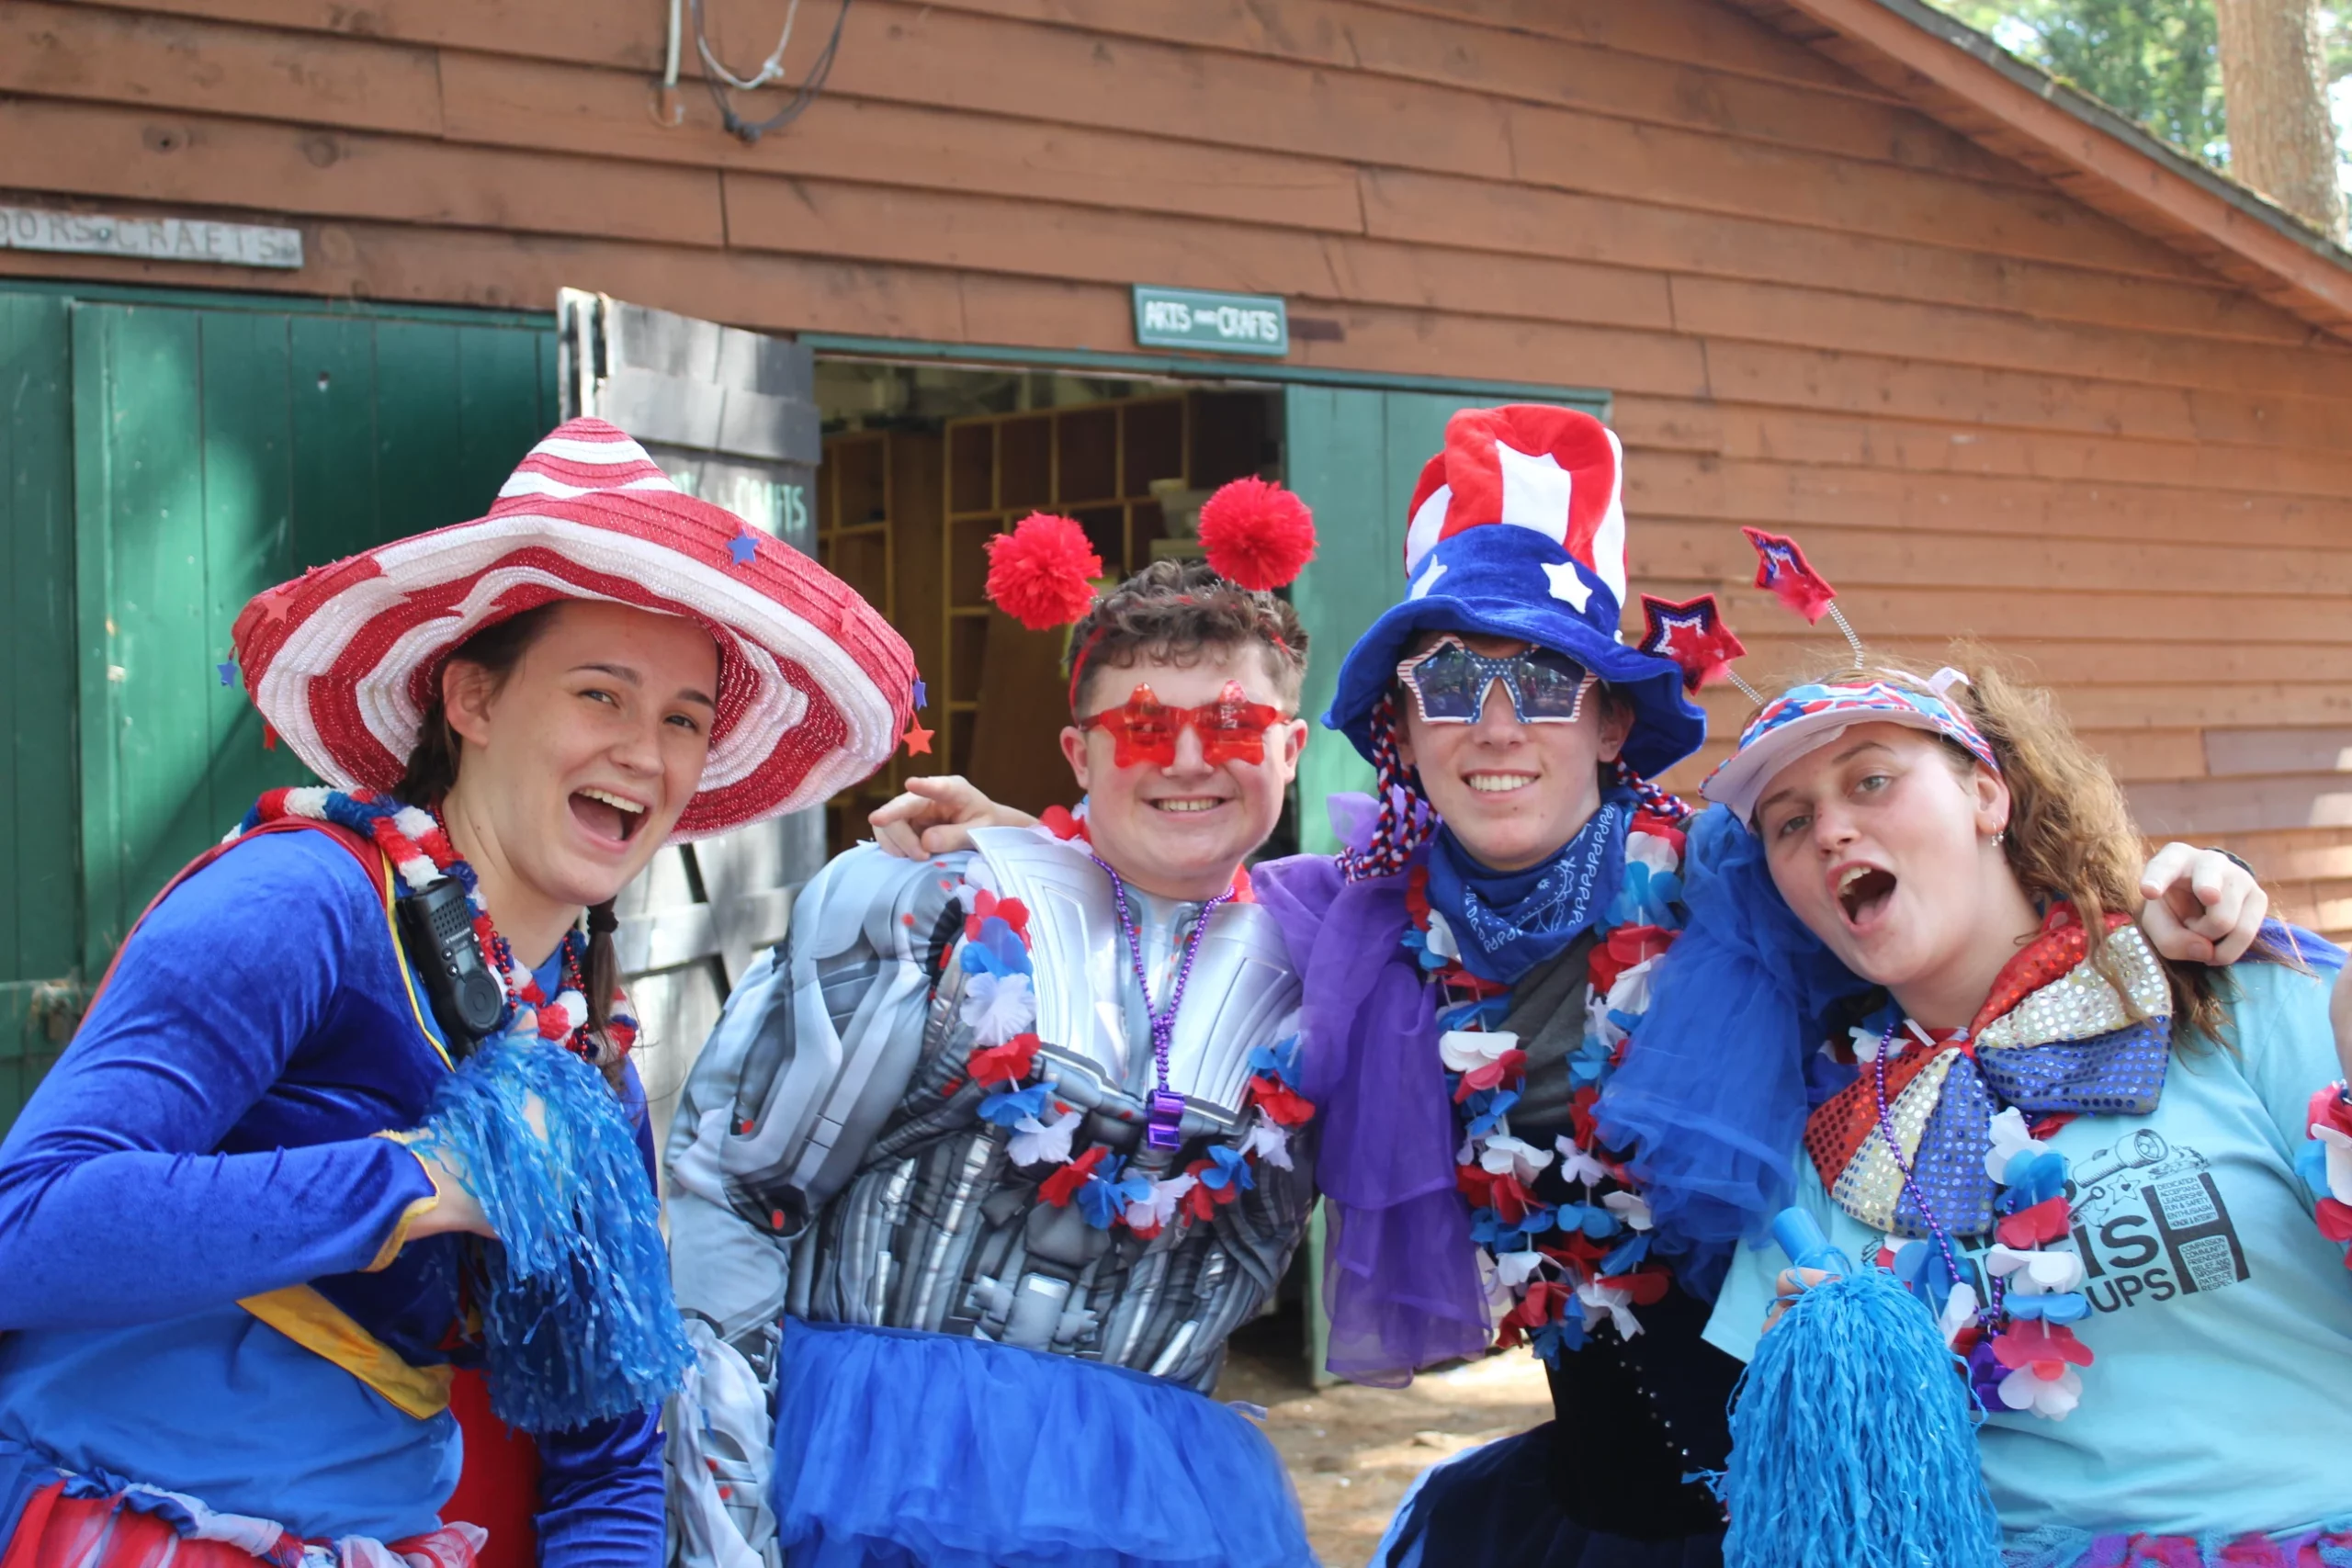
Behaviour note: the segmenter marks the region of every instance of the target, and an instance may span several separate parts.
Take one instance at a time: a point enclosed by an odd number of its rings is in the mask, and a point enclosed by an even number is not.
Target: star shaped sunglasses
[[[1574,723],[1598,678],[1575,660],[1552,649],[1533,648],[1498,658],[1477,654],[1457,638],[1448,635],[1430,649],[1398,663],[1396,676],[1413,697],[1419,714],[1425,723],[1471,725],[1478,720],[1490,686],[1499,681],[1508,693],[1518,718],[1526,725]]]
[[[1097,712],[1075,721],[1080,730],[1103,729],[1114,738],[1114,765],[1123,768],[1147,763],[1163,767],[1175,766],[1179,732],[1190,727],[1199,739],[1204,761],[1213,767],[1232,761],[1252,765],[1263,762],[1265,731],[1285,716],[1275,706],[1250,701],[1239,682],[1227,681],[1217,702],[1194,707],[1172,707],[1161,704],[1148,683],[1136,686],[1124,705]]]

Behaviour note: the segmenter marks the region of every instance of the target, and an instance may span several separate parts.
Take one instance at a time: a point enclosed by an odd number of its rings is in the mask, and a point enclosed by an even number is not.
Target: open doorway
[[[1158,558],[1196,556],[1198,507],[1216,486],[1246,474],[1283,477],[1283,400],[1270,389],[820,357],[814,384],[824,433],[814,504],[820,559],[883,611],[910,644],[928,690],[920,722],[934,732],[931,757],[898,757],[884,773],[831,803],[827,836],[834,852],[865,836],[865,813],[894,794],[909,773],[959,772],[996,798],[1034,812],[1075,797],[1056,739],[1068,716],[1058,694],[1067,632],[1031,633],[987,604],[985,540],[1035,510],[1069,514],[1083,526],[1112,582]]]

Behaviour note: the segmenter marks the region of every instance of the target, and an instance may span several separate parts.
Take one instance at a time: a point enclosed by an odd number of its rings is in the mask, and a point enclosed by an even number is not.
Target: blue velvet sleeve
[[[371,963],[397,976],[379,897],[355,858],[322,833],[273,834],[229,852],[173,892],[132,935],[112,981],[0,1145],[0,1331],[150,1322],[373,1264],[410,1206],[433,1195],[430,1179],[405,1147],[352,1131],[299,1146],[232,1154],[214,1153],[314,1036],[332,1037],[356,1006],[346,971]]]
[[[546,1568],[661,1568],[666,1551],[662,1438],[657,1413],[650,1413],[593,1424],[576,1431],[538,1435],[537,1440],[541,1465],[540,1506],[536,1518],[539,1562]],[[627,1068],[627,1095],[650,1182],[654,1180],[655,1156],[643,1088],[632,1063]]]

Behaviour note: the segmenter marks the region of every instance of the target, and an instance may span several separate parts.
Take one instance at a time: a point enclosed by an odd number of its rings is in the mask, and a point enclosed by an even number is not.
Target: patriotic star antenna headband
[[[1745,650],[1720,620],[1712,594],[1683,604],[1644,598],[1648,627],[1642,644],[1679,663],[1691,690],[1719,674],[1730,680],[1758,706],[1741,734],[1737,750],[1702,785],[1707,799],[1728,806],[1742,822],[1752,821],[1758,797],[1780,771],[1858,724],[1881,722],[1929,730],[1957,745],[1996,775],[2002,772],[1996,755],[1951,688],[1968,683],[1960,671],[1943,668],[1924,682],[1904,671],[1882,669],[1873,678],[1799,684],[1769,700],[1728,668]],[[1792,538],[1743,526],[1760,560],[1756,582],[1814,625],[1826,615],[1848,639],[1857,677],[1867,671],[1864,645],[1835,604],[1835,590],[1815,570]]]

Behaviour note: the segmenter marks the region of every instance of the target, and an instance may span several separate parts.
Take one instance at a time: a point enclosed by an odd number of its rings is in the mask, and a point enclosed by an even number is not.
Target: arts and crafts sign
[[[1136,285],[1133,289],[1136,343],[1142,346],[1280,357],[1288,354],[1290,333],[1283,298],[1192,290]]]

